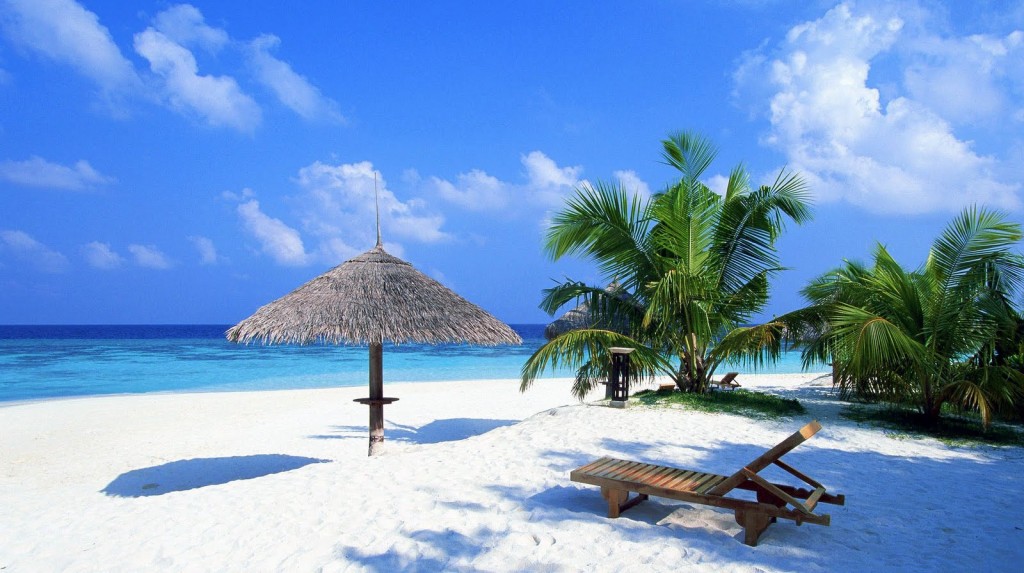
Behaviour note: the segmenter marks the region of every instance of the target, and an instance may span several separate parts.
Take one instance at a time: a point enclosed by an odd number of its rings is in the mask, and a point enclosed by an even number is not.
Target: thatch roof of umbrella
[[[547,325],[544,332],[545,339],[551,340],[560,335],[570,331],[587,328],[591,325],[591,318],[588,304],[584,302],[574,308],[569,310],[557,319]]]
[[[379,453],[383,440],[383,405],[398,399],[383,397],[382,342],[469,343],[481,345],[520,344],[522,339],[509,327],[488,313],[417,270],[408,263],[385,252],[379,241],[376,247],[320,275],[288,294],[260,308],[251,316],[228,330],[225,336],[233,342],[258,342],[268,344],[300,344],[317,343],[370,345],[369,372],[370,398],[356,400],[370,406],[370,456]]]
[[[227,339],[237,342],[257,342],[269,344],[301,344],[316,343],[361,345],[384,342],[447,343],[469,343],[481,345],[520,344],[522,340],[510,327],[433,279],[421,273],[410,264],[389,254],[380,245],[320,275],[288,294],[260,308],[252,315],[227,331]]]

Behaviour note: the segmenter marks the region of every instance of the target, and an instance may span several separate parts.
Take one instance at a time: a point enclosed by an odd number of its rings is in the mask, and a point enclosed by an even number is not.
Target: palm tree
[[[710,141],[699,135],[683,131],[663,141],[665,162],[680,171],[680,180],[650,199],[628,192],[623,186],[599,182],[578,188],[566,207],[554,216],[546,237],[545,250],[554,261],[570,254],[593,260],[604,277],[618,286],[614,291],[569,280],[546,291],[541,307],[549,313],[576,299],[583,299],[590,309],[591,327],[565,333],[548,342],[530,357],[522,369],[522,390],[526,390],[546,367],[568,366],[578,370],[573,392],[581,398],[609,373],[611,346],[628,346],[637,349],[631,356],[635,372],[643,378],[666,373],[683,391],[706,392],[715,369],[726,359],[761,345],[751,337],[765,335],[762,331],[735,337],[727,349],[714,342],[761,310],[767,302],[769,277],[780,270],[774,247],[787,219],[800,223],[810,219],[806,187],[801,178],[783,170],[772,184],[752,189],[742,164],[731,171],[724,195],[716,194],[700,180],[718,153]]]
[[[1022,238],[1020,225],[1008,222],[1000,213],[970,207],[953,220],[934,243],[923,267],[913,271],[904,270],[881,245],[876,246],[872,268],[851,262],[812,281],[802,294],[812,303],[809,307],[779,318],[793,333],[809,335],[804,362],[833,360],[834,383],[845,392],[871,400],[914,405],[931,423],[939,419],[944,404],[980,412],[984,425],[989,426],[994,410],[1012,408],[1024,388],[1024,377],[998,356],[1002,337],[1016,330],[1018,317],[1011,303],[1024,278],[1024,259],[1010,250]]]

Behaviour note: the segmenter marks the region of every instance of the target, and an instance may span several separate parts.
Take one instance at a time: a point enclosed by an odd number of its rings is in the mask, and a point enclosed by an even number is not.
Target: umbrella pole
[[[371,343],[369,350],[369,389],[370,393],[369,408],[369,457],[382,453],[384,440],[383,413],[383,343]]]

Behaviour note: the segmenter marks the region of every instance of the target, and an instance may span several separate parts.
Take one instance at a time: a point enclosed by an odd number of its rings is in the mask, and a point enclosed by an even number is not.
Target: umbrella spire
[[[374,170],[375,203],[376,211],[376,219],[377,241],[376,246],[381,248],[382,244],[380,225],[379,196],[379,193],[377,185],[377,174]]]

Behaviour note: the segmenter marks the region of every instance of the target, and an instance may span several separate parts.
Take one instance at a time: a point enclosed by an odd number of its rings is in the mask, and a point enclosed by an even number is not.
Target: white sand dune
[[[900,439],[841,418],[827,382],[812,375],[742,376],[741,382],[800,398],[810,411],[797,419],[766,421],[731,415],[632,406],[624,410],[574,402],[567,380],[542,381],[524,395],[513,380],[386,385],[386,394],[402,398],[386,409],[387,454],[366,458],[366,407],[350,402],[366,389],[118,396],[0,406],[0,571],[693,571],[1016,571],[1024,558],[1024,448],[950,447],[930,439]],[[604,454],[724,473],[731,473],[813,417],[821,420],[824,430],[788,455],[786,460],[848,498],[846,507],[822,506],[832,517],[832,527],[781,522],[771,526],[754,549],[745,545],[731,512],[654,497],[612,521],[596,488],[569,482],[568,471]]]

